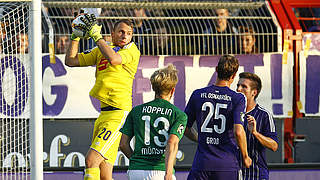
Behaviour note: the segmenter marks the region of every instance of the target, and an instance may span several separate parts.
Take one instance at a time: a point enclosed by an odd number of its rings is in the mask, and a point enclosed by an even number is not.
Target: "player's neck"
[[[227,80],[223,80],[217,79],[215,85],[215,86],[224,87],[230,87],[230,86],[232,82],[231,82]]]
[[[169,102],[170,102],[171,97],[169,94],[168,96],[164,95],[155,95],[155,99],[163,99]]]
[[[248,112],[255,108],[256,104],[255,100],[247,100],[247,103],[246,112]]]

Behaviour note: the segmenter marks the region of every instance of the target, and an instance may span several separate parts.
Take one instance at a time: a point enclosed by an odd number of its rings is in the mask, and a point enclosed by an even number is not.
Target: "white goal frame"
[[[42,101],[42,57],[41,20],[41,0],[32,0],[31,13],[31,29],[30,33],[31,39],[30,45],[31,61],[33,62],[31,68],[32,81],[31,86],[31,101],[30,124],[31,152],[30,171],[31,169],[31,180],[43,180],[43,123],[42,114],[43,110]]]

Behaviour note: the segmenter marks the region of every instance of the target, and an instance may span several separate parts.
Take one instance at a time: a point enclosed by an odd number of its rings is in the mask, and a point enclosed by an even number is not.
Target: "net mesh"
[[[99,23],[103,25],[102,33],[105,39],[111,41],[110,35],[114,22],[120,19],[131,19],[134,23],[134,35],[133,40],[138,46],[143,55],[211,55],[234,54],[249,54],[254,53],[277,52],[281,32],[275,24],[274,19],[268,10],[265,2],[226,2],[208,1],[200,3],[196,1],[145,1],[141,2],[125,1],[110,1],[106,2],[96,1],[87,2],[77,1],[78,2],[71,1],[57,2],[45,1],[44,4],[54,31],[56,54],[65,54],[66,44],[70,43],[66,39],[70,36],[71,30],[70,25],[73,18],[73,14],[81,9],[85,9],[87,12],[94,13],[98,16]],[[48,27],[44,22],[43,27],[44,33],[44,52],[48,52],[48,40],[49,32]],[[92,40],[82,40],[80,46],[80,50],[86,50],[96,46]],[[226,11],[221,13],[221,8]]]
[[[29,46],[28,31],[30,25],[29,21],[30,3],[26,2],[16,2],[8,3],[0,2],[0,21],[1,25],[0,30],[0,62],[0,144],[0,179],[27,179],[28,163],[30,150],[29,131],[29,122],[30,106],[28,101],[30,86],[30,59],[28,53],[28,44]]]

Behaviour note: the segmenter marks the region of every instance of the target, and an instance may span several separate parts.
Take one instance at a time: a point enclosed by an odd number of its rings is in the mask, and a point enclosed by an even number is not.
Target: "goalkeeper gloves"
[[[70,39],[76,41],[80,42],[78,41],[80,41],[80,37],[78,37],[73,33],[72,32]]]
[[[80,19],[84,22],[85,25],[86,23],[86,28],[88,32],[88,35],[96,42],[101,39],[102,39],[101,30],[102,26],[97,24],[97,22],[96,18],[94,14],[87,14],[86,13],[85,18]]]
[[[94,24],[91,28],[89,32],[88,33],[91,38],[96,42],[101,39],[103,38],[101,34],[101,30],[102,26],[97,24]]]

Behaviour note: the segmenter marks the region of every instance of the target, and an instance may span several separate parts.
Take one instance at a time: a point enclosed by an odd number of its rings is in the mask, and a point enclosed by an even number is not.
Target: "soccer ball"
[[[87,30],[85,29],[81,26],[79,25],[81,24],[85,26],[85,24],[81,19],[81,18],[85,18],[84,14],[81,14],[77,16],[72,22],[72,30],[73,34],[77,36],[78,37],[86,39],[90,37],[89,36]]]

